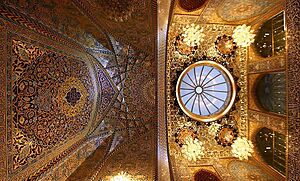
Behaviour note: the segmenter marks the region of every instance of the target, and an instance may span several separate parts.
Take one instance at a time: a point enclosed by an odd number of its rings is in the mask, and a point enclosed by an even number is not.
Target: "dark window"
[[[261,77],[258,81],[256,87],[256,97],[260,106],[265,110],[271,112],[277,113],[280,114],[286,114],[285,101],[286,92],[285,87],[285,74],[283,73],[273,73],[271,74],[266,74]]]
[[[255,45],[255,49],[258,54],[263,57],[269,57],[283,54],[285,51],[286,38],[285,31],[284,12],[282,12],[277,15],[264,23],[259,29],[256,35],[254,45]]]
[[[285,175],[286,167],[286,136],[270,129],[266,128],[261,128],[256,135],[256,140],[257,148],[261,156],[266,163],[284,175]]]

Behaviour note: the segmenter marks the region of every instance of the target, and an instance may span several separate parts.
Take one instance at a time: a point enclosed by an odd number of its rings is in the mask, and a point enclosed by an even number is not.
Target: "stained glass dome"
[[[176,88],[176,96],[181,109],[182,109],[185,114],[194,119],[199,121],[208,122],[216,120],[220,118],[226,114],[230,109],[233,105],[236,94],[234,79],[230,73],[226,68],[219,64],[212,61],[200,61],[191,65],[184,70],[181,74],[178,80]]]

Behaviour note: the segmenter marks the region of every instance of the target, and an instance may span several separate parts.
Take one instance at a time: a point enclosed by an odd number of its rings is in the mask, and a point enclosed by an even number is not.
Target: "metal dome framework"
[[[191,65],[184,70],[179,77],[176,87],[176,97],[178,101],[180,107],[184,113],[193,119],[198,121],[205,122],[209,122],[217,120],[224,116],[229,111],[233,104],[235,99],[236,93],[236,89],[234,80],[231,74],[226,68],[219,64],[213,61],[203,60],[205,61],[199,61]]]

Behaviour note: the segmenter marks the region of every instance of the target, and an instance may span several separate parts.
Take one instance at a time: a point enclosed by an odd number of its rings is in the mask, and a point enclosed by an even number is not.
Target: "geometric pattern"
[[[48,150],[62,142],[71,138],[86,128],[90,120],[92,110],[93,100],[95,95],[91,77],[87,66],[84,62],[58,54],[48,50],[43,50],[37,46],[18,40],[12,40],[12,60],[10,69],[11,75],[11,86],[12,91],[10,96],[12,105],[11,109],[12,121],[12,143],[11,147],[12,153],[12,166],[13,170],[23,168],[33,162],[35,162]],[[67,98],[69,93],[75,89],[81,96],[76,98],[76,103],[70,104]]]

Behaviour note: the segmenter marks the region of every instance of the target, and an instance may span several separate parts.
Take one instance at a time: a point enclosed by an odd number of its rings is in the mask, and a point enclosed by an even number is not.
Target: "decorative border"
[[[6,73],[7,55],[7,51],[5,43],[1,43],[0,46],[0,98],[0,108],[1,106],[0,115],[0,176],[3,180],[7,180],[7,168],[8,170],[7,163],[7,147],[6,149],[7,142],[6,135],[7,135],[6,114],[6,85]],[[5,42],[7,37],[6,28],[5,22],[0,18],[0,42]]]
[[[276,56],[278,57],[273,57],[269,59],[264,59],[257,61],[253,61],[248,63],[248,74],[260,73],[275,72],[280,71],[284,71],[285,69],[285,57],[281,56]]]
[[[48,27],[36,21],[28,16],[13,8],[9,6],[0,3],[0,16],[19,25],[24,26],[27,28],[37,32],[45,36],[62,43],[66,45],[71,48],[75,48],[82,51],[85,51],[84,47],[80,45],[73,40],[69,38],[67,38]]]
[[[300,160],[300,104],[300,48],[300,26],[299,22],[300,16],[300,2],[295,0],[286,0],[286,22],[288,33],[287,39],[288,45],[288,50],[286,63],[287,73],[287,93],[288,91],[287,100],[287,109],[288,121],[288,157],[287,176],[288,180],[300,180],[300,166],[299,168]]]

